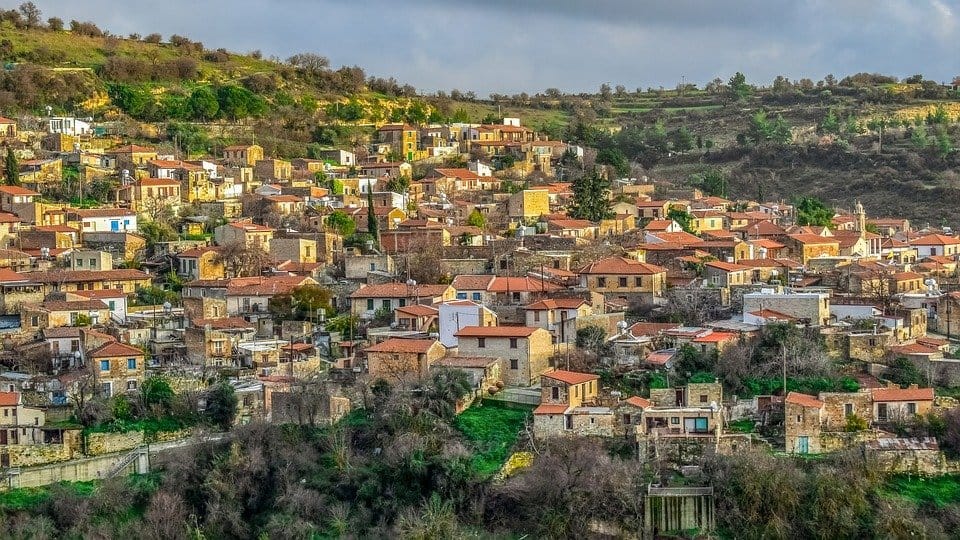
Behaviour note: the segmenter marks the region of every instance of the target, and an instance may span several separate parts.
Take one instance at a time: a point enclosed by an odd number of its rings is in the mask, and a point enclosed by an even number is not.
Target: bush
[[[208,422],[224,431],[229,430],[232,425],[237,412],[238,399],[235,393],[233,386],[226,382],[221,382],[212,388],[207,394],[207,404],[204,414]]]
[[[855,414],[851,414],[846,417],[846,423],[844,429],[847,432],[857,432],[866,430],[868,427],[867,421],[863,418]]]

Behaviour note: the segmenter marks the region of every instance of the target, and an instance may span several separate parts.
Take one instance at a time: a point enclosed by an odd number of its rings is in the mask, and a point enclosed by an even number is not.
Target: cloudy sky
[[[118,2],[114,0],[34,0],[47,16],[91,21],[116,34],[142,33],[180,34],[203,42],[207,48],[223,47],[240,53],[260,48],[264,55],[285,58],[296,52],[317,52],[330,58],[333,65],[360,65],[371,75],[392,76],[423,91],[458,88],[479,93],[534,93],[554,86],[570,92],[596,90],[601,83],[624,84],[628,89],[676,85],[681,79],[702,85],[718,76],[726,79],[736,71],[743,71],[750,82],[769,84],[776,75],[817,80],[830,73],[840,76],[860,71],[880,72],[904,77],[916,73],[944,82],[960,74],[960,0],[669,0],[654,2],[639,0],[168,0]]]

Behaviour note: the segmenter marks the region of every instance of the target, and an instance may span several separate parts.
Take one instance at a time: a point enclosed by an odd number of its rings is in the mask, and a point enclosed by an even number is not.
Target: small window
[[[552,399],[559,399],[560,395],[559,394],[559,387],[555,386],[551,388],[551,395]]]
[[[627,287],[627,278],[625,277],[620,277],[618,280],[618,286],[621,287]]]
[[[472,295],[472,300],[479,302],[481,299],[481,293],[479,292],[473,292]]]
[[[518,347],[518,339],[516,338],[510,338],[509,347],[512,349],[517,349]]]
[[[384,300],[382,300],[382,308],[386,309],[390,309],[391,305],[389,298]]]
[[[707,403],[708,397],[709,396],[705,394],[701,394],[699,397],[700,404],[701,403]]]
[[[640,277],[635,277],[635,287],[641,287],[642,285],[642,278]]]
[[[533,318],[534,316],[534,322],[540,322],[540,318],[541,318],[540,312],[535,310],[534,313]]]
[[[478,348],[485,348],[485,338],[478,338],[478,345],[477,343]]]
[[[457,293],[456,296],[457,300],[466,300],[467,298],[467,293]]]
[[[916,404],[914,403],[907,403],[907,412],[912,415],[916,414]]]
[[[680,422],[680,418],[678,417],[671,417],[671,424],[679,424]]]
[[[604,277],[599,277],[597,280],[597,286],[600,287],[606,287],[606,278]]]
[[[519,369],[519,363],[518,359],[510,359],[510,368],[511,370],[515,370]]]
[[[110,367],[110,365],[109,360],[101,360],[100,363],[100,370],[103,371],[109,371]]]
[[[844,405],[844,412],[845,416],[849,416],[853,415],[853,404],[848,403]]]
[[[128,370],[133,370],[137,369],[137,360],[134,358],[128,358],[127,361]]]
[[[801,421],[801,416],[799,415],[797,415],[797,423],[800,423]]]

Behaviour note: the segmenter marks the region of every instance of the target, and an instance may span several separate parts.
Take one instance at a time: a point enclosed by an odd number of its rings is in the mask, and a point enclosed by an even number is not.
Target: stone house
[[[813,396],[796,392],[790,392],[784,401],[785,444],[787,453],[806,454],[810,453],[817,454],[821,452],[820,443],[821,421],[824,403]]]
[[[719,261],[711,261],[704,264],[704,275],[708,284],[720,287],[729,287],[739,285],[746,285],[751,283],[753,273],[752,268],[737,264]]]
[[[78,326],[85,320],[87,324],[106,324],[110,319],[110,309],[104,301],[91,299],[74,301],[56,300],[45,301],[38,304],[22,304],[21,309],[21,329],[28,332],[34,332],[48,328],[53,328],[67,326]]]
[[[177,268],[179,274],[185,278],[191,280],[203,280],[220,279],[226,276],[225,266],[219,259],[219,250],[214,247],[205,247],[190,249],[176,254]]]
[[[351,293],[350,297],[352,314],[367,319],[373,318],[378,310],[391,312],[399,307],[415,304],[434,304],[454,299],[454,291],[451,286],[442,284],[423,284],[385,283],[385,284],[361,286],[358,290]]]
[[[197,318],[192,321],[192,325],[184,330],[184,343],[190,363],[203,365],[207,367],[237,367],[238,363],[234,348],[240,343],[252,339],[256,333],[256,329],[254,325],[241,318],[235,317],[223,318]]]
[[[439,341],[428,339],[414,339],[390,338],[383,342],[366,348],[364,352],[367,357],[367,371],[372,379],[383,379],[393,383],[409,383],[427,379],[431,366],[445,356],[446,349]]]
[[[600,378],[596,375],[562,370],[554,370],[541,375],[541,403],[534,411],[534,433],[541,437],[567,434],[582,435],[613,436],[615,419],[613,411],[607,407],[596,406]]]
[[[431,371],[440,370],[459,370],[466,373],[472,385],[472,389],[465,397],[457,401],[457,410],[458,414],[470,406],[473,401],[486,393],[493,394],[500,391],[503,385],[502,376],[503,360],[496,357],[447,356],[436,361],[431,368]]]
[[[871,417],[873,421],[880,423],[895,422],[909,420],[919,415],[926,415],[932,409],[934,398],[934,388],[920,388],[914,383],[904,390],[892,384],[885,388],[875,388],[870,390],[872,397],[872,406]]]
[[[271,182],[277,180],[290,180],[292,176],[292,165],[289,161],[278,159],[262,159],[257,161],[254,166],[254,178],[263,182]]]
[[[576,339],[576,331],[578,327],[578,320],[582,320],[592,314],[592,308],[585,300],[577,298],[557,298],[537,301],[524,307],[526,314],[526,326],[543,328],[551,332],[556,343],[574,343]]]
[[[829,237],[825,237],[814,234],[806,233],[788,235],[784,240],[788,250],[790,257],[798,260],[804,264],[808,264],[812,259],[820,257],[837,257],[840,253],[840,244],[839,240]]]
[[[299,263],[317,263],[317,242],[311,239],[301,238],[275,238],[271,240],[269,252],[273,261],[291,261]]]
[[[44,294],[52,292],[71,292],[87,290],[120,289],[126,294],[134,294],[139,287],[147,287],[151,285],[151,276],[143,271],[132,269],[115,269],[98,271],[80,270],[55,270],[25,274],[32,282],[39,283]]]
[[[813,326],[827,326],[830,321],[830,308],[829,295],[825,293],[807,292],[793,292],[781,293],[766,291],[747,293],[743,295],[743,313],[749,313],[770,310],[786,315],[795,319],[799,322]]]
[[[472,326],[464,328],[457,332],[459,354],[469,356],[496,356],[504,359],[504,382],[509,386],[528,387],[540,380],[540,375],[548,369],[549,359],[556,352],[551,333],[541,328],[518,326]]]
[[[541,215],[546,215],[550,213],[549,191],[545,189],[528,189],[516,193],[510,196],[507,203],[508,217],[512,220],[521,222],[538,219]]]
[[[214,239],[217,244],[221,246],[237,242],[241,242],[250,247],[261,247],[264,251],[269,252],[271,241],[275,232],[272,228],[252,223],[248,221],[238,221],[219,226],[214,229]]]
[[[109,342],[87,353],[88,362],[96,377],[102,395],[109,397],[119,393],[138,391],[143,380],[146,366],[143,351],[133,346],[117,342]]]
[[[236,165],[245,166],[252,166],[256,165],[258,161],[263,160],[264,156],[264,152],[261,146],[254,144],[248,145],[235,145],[225,147],[223,151],[223,158],[225,162]]]
[[[579,270],[580,280],[580,286],[595,292],[603,294],[606,298],[616,298],[629,301],[635,301],[650,304],[661,298],[666,288],[666,268],[623,257],[609,257],[594,262],[587,265]]]

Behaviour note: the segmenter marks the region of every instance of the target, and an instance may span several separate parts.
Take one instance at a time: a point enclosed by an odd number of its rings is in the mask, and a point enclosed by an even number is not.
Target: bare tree
[[[234,241],[223,246],[214,259],[216,264],[223,264],[229,277],[247,277],[260,275],[263,268],[269,265],[271,259],[270,255],[259,246],[249,245],[242,241]]]

